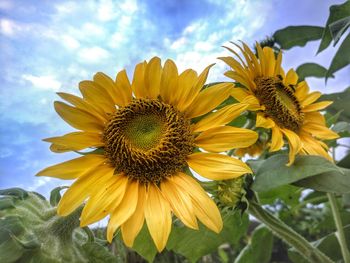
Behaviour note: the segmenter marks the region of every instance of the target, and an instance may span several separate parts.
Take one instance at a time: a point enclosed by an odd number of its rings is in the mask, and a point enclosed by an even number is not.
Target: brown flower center
[[[255,94],[261,104],[265,106],[264,114],[274,120],[280,127],[289,129],[295,132],[298,132],[303,123],[304,115],[301,111],[301,107],[299,102],[294,94],[294,86],[285,86],[280,78],[276,77],[258,77],[254,80],[257,86]]]
[[[173,175],[182,170],[186,165],[186,157],[192,153],[194,145],[194,137],[191,131],[190,121],[186,118],[172,106],[156,100],[144,99],[136,99],[125,107],[118,109],[111,118],[104,131],[103,137],[105,144],[105,153],[114,166],[117,173],[123,172],[128,176],[143,183],[159,183],[166,177]]]

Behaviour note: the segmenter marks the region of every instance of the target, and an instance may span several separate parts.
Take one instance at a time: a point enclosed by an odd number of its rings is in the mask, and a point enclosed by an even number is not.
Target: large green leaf
[[[157,250],[153,241],[150,235],[146,224],[144,224],[142,229],[136,238],[134,243],[133,248],[137,253],[146,259],[150,262],[154,262],[153,261],[157,253]]]
[[[201,225],[199,230],[193,230],[183,226],[174,227],[172,231],[166,248],[184,256],[192,262],[196,262],[201,257],[217,250],[218,246],[224,243],[237,244],[241,237],[246,233],[249,221],[247,215],[244,214],[242,219],[240,213],[236,212],[237,213],[226,213],[223,217],[224,226],[221,232],[217,234]]]
[[[313,241],[313,245],[319,249],[336,262],[341,262],[342,258],[342,254],[341,253],[339,244],[335,233],[332,233],[314,242]],[[288,253],[289,258],[295,263],[308,263],[305,259],[294,250],[290,249]],[[344,231],[346,238],[348,244],[350,244],[350,225],[344,227]]]
[[[315,63],[307,63],[300,65],[296,70],[296,71],[299,77],[299,81],[301,81],[305,79],[307,77],[311,77],[322,78],[326,77],[327,69],[320,65]]]
[[[350,98],[350,87],[339,93],[326,94],[322,95],[319,101],[323,101],[328,100],[333,101],[333,104],[326,108],[327,112],[329,112],[332,114],[336,114],[340,111],[342,111],[339,117],[339,120],[350,122],[350,102],[349,104]]]
[[[270,261],[273,245],[273,235],[269,229],[262,225],[260,225],[253,231],[251,239],[249,243],[241,252],[236,259],[234,263],[250,263],[254,262],[265,263],[271,262]]]
[[[96,243],[87,243],[83,245],[83,249],[84,251],[87,255],[90,263],[118,263],[118,262],[117,258],[112,255],[106,248]]]
[[[322,34],[322,39],[318,50],[317,53],[319,53],[328,47],[332,40],[332,37],[331,32],[329,26],[330,25],[336,21],[337,21],[345,17],[349,16],[350,12],[350,1],[347,1],[342,4],[338,5],[334,5],[330,7],[330,12],[326,25]]]
[[[334,43],[334,47],[340,39],[342,35],[346,32],[347,29],[350,25],[350,16],[349,16],[332,23],[332,24],[329,25],[329,29],[331,33]]]
[[[340,46],[332,60],[331,64],[327,72],[327,77],[333,76],[332,75],[332,74],[341,69],[347,66],[350,62],[350,34],[348,34],[345,39]]]
[[[288,163],[288,156],[284,154],[278,154],[280,155],[275,155],[265,160],[259,167],[256,173],[256,177],[253,183],[252,187],[254,191],[261,192],[265,192],[280,186],[290,184],[305,178],[321,174],[327,172],[339,172],[340,168],[335,165],[322,157],[316,156],[301,155],[296,157],[294,164],[289,167],[285,165]]]
[[[276,42],[280,45],[281,49],[289,49],[295,46],[305,46],[307,42],[319,39],[322,37],[323,29],[324,31],[323,27],[313,26],[289,26],[287,27],[279,30],[275,32],[273,36]]]
[[[278,187],[271,190],[259,193],[259,199],[260,203],[264,205],[267,204],[273,204],[277,200],[282,200],[285,204],[293,206],[299,203],[300,193],[301,195],[301,189],[298,187],[291,185],[284,185],[279,187]]]
[[[303,179],[294,183],[294,184],[302,187],[309,188],[319,191],[324,192],[328,192],[342,194],[350,193],[350,169],[340,168],[341,172],[337,171],[331,171],[327,172]]]

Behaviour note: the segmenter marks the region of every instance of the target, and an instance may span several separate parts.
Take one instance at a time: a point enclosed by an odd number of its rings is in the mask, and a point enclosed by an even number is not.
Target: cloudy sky
[[[169,58],[174,60],[180,69],[193,68],[199,71],[210,63],[217,62],[216,66],[209,76],[212,81],[221,79],[225,66],[215,58],[228,53],[220,46],[230,41],[243,40],[250,45],[279,29],[289,25],[324,25],[327,19],[329,5],[343,3],[342,0],[312,0],[298,1],[297,5],[294,0],[145,0],[101,0],[73,1],[39,0],[0,0],[0,93],[1,97],[0,110],[0,188],[19,187],[40,192],[46,195],[53,187],[66,183],[55,179],[34,177],[35,173],[49,165],[71,158],[75,154],[54,154],[50,152],[46,143],[41,141],[42,138],[60,135],[73,130],[62,121],[54,111],[52,102],[58,97],[54,92],[61,91],[76,93],[79,81],[92,78],[94,72],[101,71],[113,77],[119,70],[126,68],[130,76],[135,64],[156,55],[164,59]],[[301,63],[315,61],[327,67],[334,50],[330,49],[315,57],[318,42],[308,44],[305,49],[295,48],[285,53],[283,65],[296,68]],[[326,87],[324,80],[310,79],[311,87],[328,93],[343,90],[349,82],[348,68],[336,74],[336,79],[328,82]]]

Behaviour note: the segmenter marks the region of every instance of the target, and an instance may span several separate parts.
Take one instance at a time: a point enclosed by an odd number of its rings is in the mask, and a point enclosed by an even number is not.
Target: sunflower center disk
[[[172,106],[161,102],[157,100],[141,99],[136,99],[125,107],[121,108],[112,116],[105,129],[103,136],[105,143],[105,153],[114,167],[117,173],[124,173],[131,178],[143,183],[154,183],[158,184],[166,177],[173,175],[182,170],[186,165],[186,157],[193,152],[194,144],[194,137],[191,131],[190,121],[186,118]]]
[[[274,77],[259,77],[254,80],[257,86],[257,89],[255,94],[261,104],[265,106],[265,112],[266,116],[271,118],[281,127],[289,129],[295,132],[298,132],[303,123],[304,115],[301,111],[301,107],[299,102],[294,95],[293,87],[288,87],[284,85],[280,78]]]

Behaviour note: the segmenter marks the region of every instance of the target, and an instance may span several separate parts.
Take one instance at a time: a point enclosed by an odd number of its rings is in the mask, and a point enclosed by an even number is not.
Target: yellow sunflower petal
[[[283,135],[278,126],[274,126],[273,128],[272,126],[272,131],[271,142],[269,151],[272,152],[280,150],[283,147],[284,143],[283,139]]]
[[[171,230],[172,219],[171,218],[171,212],[169,204],[167,200],[163,196],[159,189],[155,185],[151,184],[148,189],[147,197],[145,205],[145,217],[148,228],[151,236],[155,244],[158,251],[162,251],[165,247]]]
[[[191,169],[192,169],[202,176],[209,179],[214,180],[223,180],[228,179],[235,178],[247,173],[252,173],[251,169],[244,163],[239,160],[226,155],[211,153],[193,153],[187,157],[187,162]]]
[[[82,212],[80,220],[80,226],[82,227],[96,222],[100,220],[105,217],[112,212],[115,207],[119,205],[124,195],[126,187],[128,180],[126,176],[120,175],[115,175],[108,180],[105,185],[100,191],[92,195],[86,204]]]
[[[254,95],[250,95],[246,97],[245,96],[244,100],[241,101],[241,103],[248,104],[248,108],[247,109],[252,111],[263,110],[264,108],[264,107],[260,105],[259,101]]]
[[[94,169],[90,169],[87,173],[77,179],[64,194],[59,203],[57,209],[57,213],[61,216],[65,216],[69,214],[79,207],[88,196],[93,192],[100,187],[103,187],[108,179],[113,176],[114,170],[113,168],[107,165],[100,165]]]
[[[296,85],[298,80],[298,76],[296,72],[292,69],[290,69],[287,73],[287,74],[284,80],[284,84],[287,86],[292,85]]]
[[[252,95],[250,91],[246,89],[242,88],[234,87],[231,91],[231,96],[235,98],[236,100],[240,102],[242,101],[248,96]]]
[[[256,56],[251,50],[245,43],[242,43],[244,48],[244,51],[248,54],[254,65],[254,67],[256,74],[255,76],[260,76],[261,74],[261,67],[259,62]]]
[[[232,71],[228,71],[224,73],[224,75],[238,82],[247,88],[252,91],[254,91],[256,85],[250,79],[250,78],[243,75],[236,73],[238,72]]]
[[[153,57],[149,62],[146,67],[145,74],[145,86],[146,92],[147,97],[153,99],[157,98],[160,92],[160,85],[162,68],[161,66],[161,62],[160,58],[156,57]]]
[[[139,186],[139,182],[137,181],[130,181],[126,187],[125,193],[122,200],[119,205],[115,208],[111,215],[107,228],[107,240],[112,243],[114,232],[133,215],[136,209],[138,200]]]
[[[246,72],[246,71],[243,67],[238,61],[231,57],[219,57],[218,59],[222,60],[223,61],[228,65],[236,72],[240,75],[245,77],[248,78],[249,76]]]
[[[169,59],[165,62],[164,67],[162,72],[161,83],[160,94],[164,102],[165,102],[169,104],[173,104],[174,100],[174,98],[178,98],[180,95],[177,93],[181,92],[178,88],[178,72],[177,68],[175,64],[172,60]]]
[[[270,76],[274,76],[276,60],[275,62],[275,55],[273,49],[269,47],[264,47],[263,50],[263,52],[265,56],[267,63],[265,69],[265,76],[272,77]]]
[[[304,152],[310,155],[318,155],[323,157],[333,162],[333,160],[331,156],[329,155],[320,142],[308,134],[304,132],[301,132],[300,139],[301,137],[302,144],[302,148]]]
[[[268,129],[273,128],[275,125],[275,123],[271,118],[265,117],[263,113],[258,113],[256,119],[256,127],[262,127]]]
[[[193,208],[191,198],[188,193],[174,183],[170,180],[167,180],[161,183],[161,190],[164,196],[168,201],[174,214],[188,227],[194,229],[198,229],[198,225],[195,214]]]
[[[308,112],[322,110],[324,109],[333,103],[332,101],[323,101],[321,102],[320,102],[312,104],[306,106],[301,110],[304,112]]]
[[[188,192],[192,199],[192,203],[195,215],[202,223],[214,232],[218,233],[222,230],[223,224],[220,212],[215,203],[195,180],[189,176],[182,173],[178,173],[178,174],[170,179],[180,188],[184,191]],[[186,190],[191,188],[191,191]]]
[[[122,98],[118,92],[117,88],[114,82],[110,77],[105,74],[101,72],[99,72],[95,74],[93,78],[94,82],[96,83],[105,89],[116,105],[121,106],[123,105],[123,101]]]
[[[102,164],[106,159],[104,155],[90,154],[81,157],[64,162],[48,167],[37,173],[36,176],[45,176],[58,178],[67,180],[72,179],[78,178],[80,176]]]
[[[124,242],[128,247],[132,247],[135,239],[138,234],[142,228],[144,221],[144,206],[146,199],[146,186],[140,184],[139,189],[137,206],[133,215],[121,226],[122,236]]]
[[[197,80],[197,74],[194,70],[190,69],[187,69],[179,75],[178,81],[178,85],[175,90],[174,89],[171,93],[172,98],[173,97],[171,100],[171,104],[175,106],[178,110],[183,112],[191,102],[193,99],[193,97],[190,97],[191,90],[192,90]]]
[[[62,102],[56,101],[55,100],[54,105],[55,109],[62,119],[66,121],[68,124],[77,129],[80,130],[92,132],[102,132],[104,128],[104,126],[102,122],[97,118],[93,115],[83,110],[68,105]]]
[[[303,130],[313,135],[318,138],[322,139],[326,139],[326,140],[339,138],[339,135],[326,127],[326,126],[318,124],[319,123],[307,122],[309,123],[305,123],[302,127]]]
[[[209,112],[215,108],[226,99],[228,98],[233,87],[233,83],[219,83],[221,84],[214,85],[206,89],[199,93],[199,94],[196,98],[189,106],[186,110],[186,116],[190,118],[194,118],[205,114]]]
[[[276,64],[275,65],[274,76],[281,75],[282,75],[281,71],[282,69],[281,65],[282,61],[282,52],[280,51],[277,56]]]
[[[307,122],[314,122],[325,126],[326,124],[325,117],[319,112],[308,112],[306,113],[305,114],[304,122],[306,123]]]
[[[108,119],[108,117],[106,113],[100,108],[96,105],[93,105],[88,102],[85,100],[79,97],[75,96],[71,94],[61,92],[57,92],[57,93],[60,97],[68,102],[73,105],[80,109],[84,110],[90,113],[99,119],[103,122],[107,121]]]
[[[121,70],[117,75],[115,80],[116,86],[116,96],[118,96],[118,102],[120,106],[125,106],[132,101],[132,90],[130,82],[126,72],[126,70]]]
[[[195,138],[195,143],[198,147],[202,148],[207,151],[214,152],[221,152],[229,150],[235,148],[242,148],[247,147],[255,143],[258,138],[258,134],[256,132],[246,129],[228,126],[222,126],[214,128],[205,131]]]
[[[263,51],[261,47],[258,43],[256,43],[256,47],[258,55],[258,56],[260,63],[262,75],[264,73],[266,69],[265,68],[267,67]]]
[[[112,113],[116,110],[114,101],[107,91],[101,86],[97,83],[92,81],[83,81],[79,83],[79,87],[80,91],[85,99],[89,102],[94,105],[96,105],[103,109],[106,113]]]
[[[138,98],[145,98],[147,94],[146,93],[144,81],[145,76],[145,72],[147,64],[147,62],[145,61],[141,63],[140,63],[135,67],[134,74],[131,87],[137,99]]]
[[[302,100],[301,101],[301,105],[302,107],[310,104],[314,102],[319,98],[320,98],[321,94],[321,92],[315,91],[316,92],[312,92],[306,95],[306,97]]]
[[[206,67],[203,71],[198,77],[196,82],[188,95],[186,99],[188,105],[194,100],[199,93],[203,87],[207,79],[209,72],[210,68],[216,64],[214,63]]]
[[[101,134],[97,133],[87,132],[73,132],[67,134],[63,136],[47,138],[42,141],[44,141],[49,142],[55,145],[54,152],[79,151],[88,147],[94,147],[103,146],[104,144],[101,139]]]
[[[300,151],[302,144],[301,146],[301,142],[299,136],[295,133],[294,132],[287,129],[281,129],[282,133],[287,137],[289,144],[289,161],[287,165],[289,166],[293,164],[295,159],[296,154]]]
[[[216,127],[224,125],[235,119],[237,117],[244,111],[248,108],[248,104],[242,104],[238,103],[240,104],[234,104],[226,106],[219,110],[210,114],[210,115],[204,118],[194,125],[194,132],[198,132],[210,129]]]
[[[309,92],[309,87],[306,81],[303,81],[298,83],[295,89],[295,94],[294,94],[299,101],[300,101],[304,100]]]

